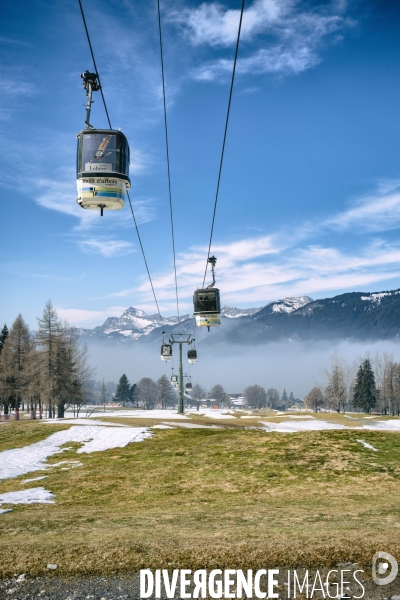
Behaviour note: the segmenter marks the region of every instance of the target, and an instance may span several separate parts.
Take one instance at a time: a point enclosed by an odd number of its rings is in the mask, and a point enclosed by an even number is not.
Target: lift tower
[[[182,344],[192,344],[191,334],[179,334],[171,334],[170,339],[170,344],[179,344],[179,360],[178,383],[178,414],[184,414],[184,403],[183,380],[182,353]]]

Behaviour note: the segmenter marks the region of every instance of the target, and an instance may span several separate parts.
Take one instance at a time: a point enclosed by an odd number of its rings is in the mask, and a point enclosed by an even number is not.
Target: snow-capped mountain
[[[221,310],[221,316],[228,318],[237,318],[254,315],[256,313],[262,309],[260,308],[253,308],[245,309],[237,308],[229,306],[224,306]]]
[[[111,317],[107,318],[103,325],[95,327],[93,330],[88,329],[82,330],[82,334],[87,336],[116,337],[123,336],[126,338],[137,339],[152,332],[154,329],[168,325],[173,325],[188,319],[190,315],[183,315],[178,319],[176,316],[165,318],[161,320],[159,314],[148,315],[145,311],[130,307],[122,313],[121,317]]]
[[[312,298],[306,295],[298,297],[287,297],[283,299],[269,303],[264,307],[258,311],[255,312],[259,313],[256,318],[270,314],[285,313],[290,314],[312,302],[314,302]]]
[[[159,314],[148,315],[145,311],[133,307],[129,307],[124,311],[120,317],[109,317],[103,324],[92,329],[78,329],[79,333],[86,337],[92,337],[113,338],[131,340],[136,340],[148,335],[156,329],[164,327],[170,327],[186,321],[189,328],[193,327],[193,316],[188,314],[181,315],[179,319],[175,316],[167,317],[161,320]],[[263,308],[238,308],[230,306],[224,306],[221,311],[221,316],[230,319],[239,320],[244,317],[251,317],[262,311],[269,309],[278,312],[291,312],[311,301],[308,296],[303,296],[299,298],[288,298],[269,304]]]

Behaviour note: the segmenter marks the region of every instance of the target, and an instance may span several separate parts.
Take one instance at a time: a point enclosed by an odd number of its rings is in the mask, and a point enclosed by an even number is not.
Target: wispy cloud
[[[135,252],[133,245],[129,242],[121,240],[109,239],[102,237],[98,238],[82,239],[78,241],[78,244],[84,252],[94,254],[101,254],[102,256],[109,257],[119,256],[129,254]]]
[[[6,79],[0,79],[0,94],[12,97],[27,96],[31,96],[37,93],[36,87],[31,83],[26,82],[18,80]]]
[[[392,181],[385,181],[381,183],[376,193],[364,197],[356,201],[346,210],[336,214],[326,220],[323,225],[340,230],[346,230],[352,227],[356,233],[358,231],[376,232],[392,230],[400,227],[400,180],[394,180]]]
[[[400,183],[394,180],[379,185],[376,193],[355,201],[346,209],[320,221],[296,223],[295,234],[288,237],[283,230],[270,235],[247,238],[226,244],[216,242],[211,249],[218,258],[216,273],[218,285],[223,292],[223,302],[231,304],[264,304],[268,301],[287,295],[318,294],[348,289],[352,290],[379,282],[393,280],[400,277],[400,243],[374,238],[369,234],[400,228],[400,192],[396,192]],[[206,248],[193,247],[178,256],[177,264],[179,291],[183,311],[190,307],[190,298],[194,289],[202,285],[205,264]],[[172,270],[152,277],[158,298],[174,313],[174,283]],[[350,250],[339,249],[332,240],[332,231],[360,233],[358,244]],[[148,282],[144,279],[135,292],[143,298],[149,297],[150,291]],[[326,244],[320,241],[324,236],[329,238]],[[313,238],[318,238],[319,243],[312,243]],[[125,295],[129,295],[134,290],[127,290]]]
[[[293,0],[256,0],[244,12],[241,37],[242,41],[241,55],[237,69],[239,74],[278,73],[284,75],[296,74],[313,67],[321,61],[320,53],[326,43],[339,41],[344,30],[355,23],[345,16],[346,3],[333,1],[304,9],[299,1]],[[204,3],[198,7],[171,13],[170,19],[181,27],[185,35],[192,45],[197,46],[207,45],[216,48],[231,47],[236,41],[239,18],[239,10],[228,9],[217,3]],[[232,67],[231,60],[220,58],[202,65],[194,70],[193,77],[198,80],[213,80],[231,71]]]

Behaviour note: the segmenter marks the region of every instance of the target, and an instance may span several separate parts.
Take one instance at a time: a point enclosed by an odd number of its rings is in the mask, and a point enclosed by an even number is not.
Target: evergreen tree
[[[358,370],[354,387],[353,398],[353,405],[357,408],[361,409],[365,412],[369,413],[376,403],[376,390],[374,373],[369,359],[365,359]]]
[[[9,331],[6,324],[4,324],[3,328],[0,334],[0,355],[2,350],[2,349],[7,338],[9,333]]]
[[[40,369],[42,377],[42,389],[47,402],[49,419],[55,416],[54,408],[55,400],[56,376],[56,355],[59,350],[59,340],[61,333],[61,324],[50,299],[46,304],[42,318],[38,320],[38,324],[37,341],[39,348]]]
[[[137,384],[132,384],[132,386],[130,388],[129,403],[131,403],[134,407],[135,402],[137,402]]]
[[[287,394],[286,389],[284,389],[282,394],[281,399],[285,404],[288,402],[288,398]]]
[[[107,400],[108,396],[106,386],[103,378],[100,390],[100,395],[99,399],[101,404],[105,407]]]
[[[294,397],[293,392],[290,392],[289,401],[289,402],[293,407],[293,405],[295,401]]]
[[[114,395],[114,400],[124,406],[130,401],[130,395],[131,389],[129,381],[126,375],[124,373],[119,380],[116,391]]]
[[[33,356],[34,349],[28,326],[20,315],[16,318],[7,337],[1,356],[1,368],[0,375],[1,385],[3,392],[3,403],[5,408],[5,403],[15,409],[15,415],[17,420],[19,417],[19,409],[21,405],[28,401],[30,379]]]
[[[274,388],[269,388],[267,391],[267,403],[270,408],[275,408],[277,405],[279,401],[279,391]]]

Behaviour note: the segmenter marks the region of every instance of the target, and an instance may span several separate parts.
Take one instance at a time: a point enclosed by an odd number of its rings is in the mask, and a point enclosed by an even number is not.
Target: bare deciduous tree
[[[137,385],[137,389],[139,396],[141,404],[142,402],[143,407],[149,410],[153,409],[157,401],[159,392],[158,387],[155,381],[150,378],[144,377],[139,382]]]
[[[262,386],[257,384],[246,387],[243,393],[246,399],[248,406],[260,409],[265,408],[267,400],[267,394],[265,390]]]
[[[318,412],[318,407],[323,406],[324,402],[324,397],[321,388],[315,385],[310,391],[304,398],[304,407],[310,408],[316,412]]]
[[[327,384],[325,388],[325,400],[327,407],[338,412],[344,411],[349,399],[349,386],[352,379],[352,372],[345,360],[339,357],[336,351],[335,351],[331,358],[331,367],[323,370]]]

